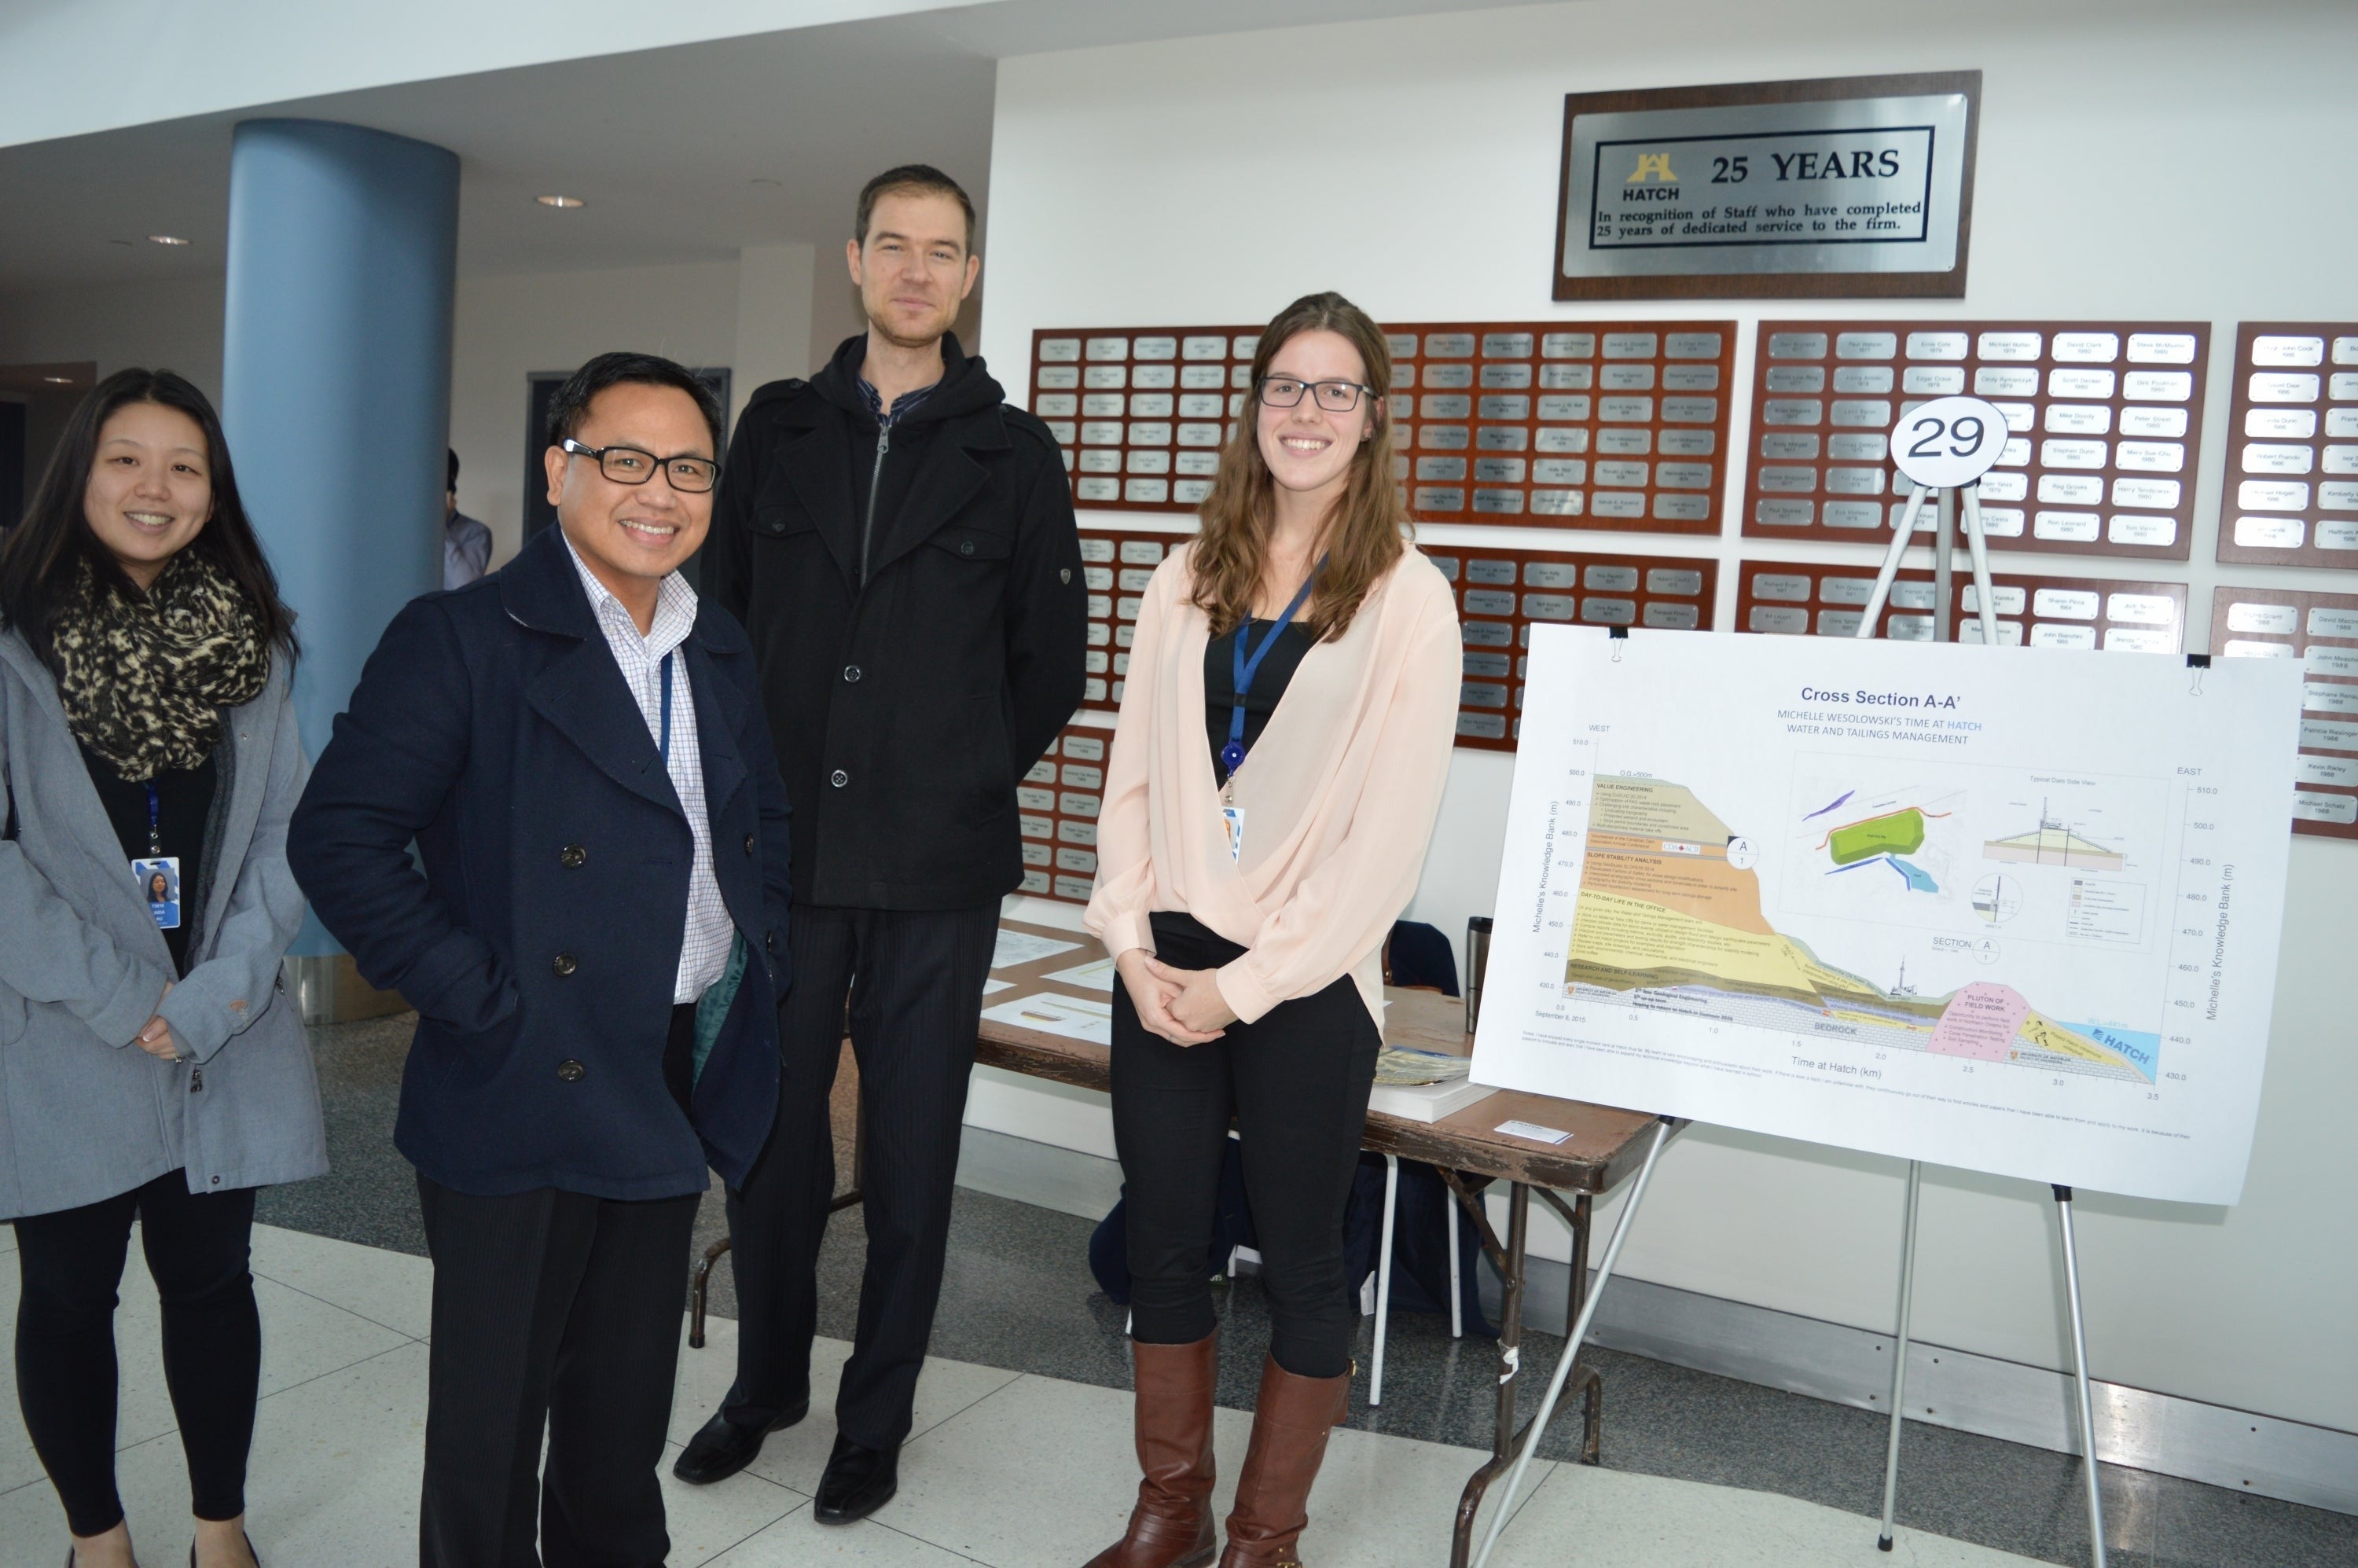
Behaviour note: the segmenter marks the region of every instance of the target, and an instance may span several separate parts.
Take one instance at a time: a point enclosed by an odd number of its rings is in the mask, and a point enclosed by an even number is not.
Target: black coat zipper
[[[875,520],[882,464],[889,450],[891,424],[880,424],[870,492],[865,511],[861,541],[860,585],[863,589],[868,577],[873,525]]]

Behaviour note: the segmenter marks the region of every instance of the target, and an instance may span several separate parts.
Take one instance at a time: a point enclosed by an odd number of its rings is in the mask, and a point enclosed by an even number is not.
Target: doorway
[[[0,529],[15,525],[48,464],[72,411],[98,379],[94,362],[0,365]]]

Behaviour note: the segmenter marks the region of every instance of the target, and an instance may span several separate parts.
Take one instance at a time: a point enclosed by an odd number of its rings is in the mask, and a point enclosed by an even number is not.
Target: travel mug
[[[1473,915],[1468,921],[1466,939],[1467,977],[1465,990],[1466,1033],[1470,1035],[1476,1032],[1488,951],[1493,926],[1492,917]]]

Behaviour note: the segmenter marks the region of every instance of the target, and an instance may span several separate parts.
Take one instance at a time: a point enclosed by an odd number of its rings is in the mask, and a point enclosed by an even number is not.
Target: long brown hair
[[[1200,515],[1201,528],[1192,554],[1192,603],[1206,612],[1217,638],[1249,618],[1263,573],[1265,549],[1273,517],[1272,477],[1259,446],[1260,390],[1274,355],[1293,336],[1325,330],[1344,337],[1363,359],[1365,383],[1374,390],[1374,431],[1353,457],[1346,485],[1325,518],[1322,543],[1327,560],[1303,619],[1319,641],[1341,636],[1368,594],[1403,555],[1411,522],[1394,478],[1389,402],[1392,373],[1386,337],[1366,313],[1337,293],[1303,296],[1278,313],[1260,335],[1250,368],[1251,384]]]

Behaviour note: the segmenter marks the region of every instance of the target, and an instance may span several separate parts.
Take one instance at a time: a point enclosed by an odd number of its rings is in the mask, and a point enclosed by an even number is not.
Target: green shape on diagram
[[[1833,830],[1828,838],[1829,853],[1835,865],[1847,865],[1879,855],[1909,853],[1920,848],[1926,838],[1925,820],[1920,809],[1909,808],[1849,824]]]

